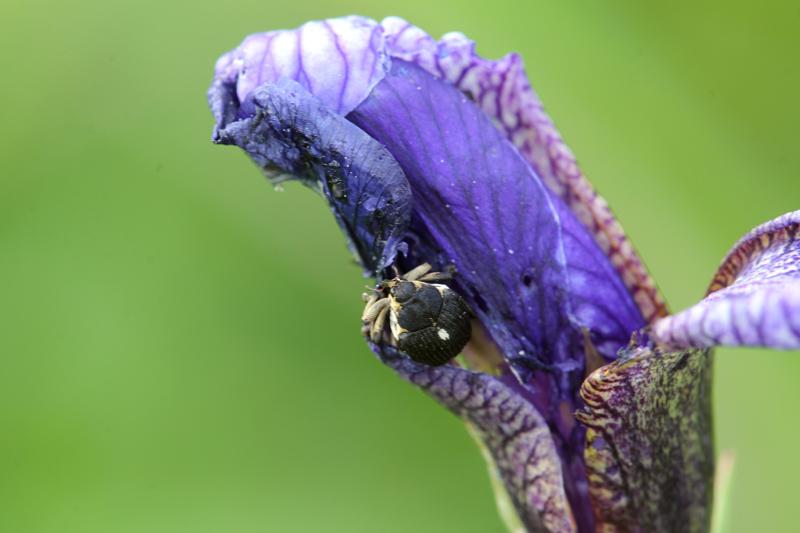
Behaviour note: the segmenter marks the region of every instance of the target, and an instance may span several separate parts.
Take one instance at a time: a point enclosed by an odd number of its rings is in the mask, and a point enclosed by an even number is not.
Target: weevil
[[[442,365],[458,355],[471,337],[471,318],[473,314],[468,305],[459,294],[446,285],[434,282],[450,279],[451,274],[433,271],[430,264],[425,263],[402,275],[397,274],[393,279],[383,281],[370,293],[365,294],[365,306],[362,318],[365,333],[377,344],[386,338],[386,321],[389,320],[389,341],[415,361],[434,366]]]

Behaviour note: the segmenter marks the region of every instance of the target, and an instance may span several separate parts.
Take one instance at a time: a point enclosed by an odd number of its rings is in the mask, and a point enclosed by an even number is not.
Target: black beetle
[[[471,310],[462,297],[445,285],[431,282],[450,278],[448,274],[430,272],[431,266],[425,263],[403,275],[381,283],[372,295],[366,295],[366,304],[362,318],[365,328],[374,343],[380,342],[384,335],[387,315],[390,323],[391,342],[415,361],[434,366],[442,365],[458,355],[471,337]]]

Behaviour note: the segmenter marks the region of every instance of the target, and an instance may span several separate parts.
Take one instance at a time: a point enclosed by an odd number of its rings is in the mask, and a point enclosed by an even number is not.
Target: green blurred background
[[[493,58],[515,49],[524,55],[532,81],[587,173],[611,203],[676,310],[697,301],[727,248],[753,225],[800,206],[798,26],[800,10],[795,2],[675,2],[659,6],[641,2],[489,2],[465,8],[463,2],[406,0],[402,3],[322,0],[217,2],[5,0],[0,8],[2,57],[0,156],[0,354],[0,532],[310,532],[501,531],[482,459],[459,421],[377,363],[358,335],[363,279],[323,201],[298,185],[275,193],[239,149],[212,146],[205,94],[215,59],[251,32],[296,26],[305,20],[351,13],[404,16],[435,35],[459,29],[478,41],[480,53]],[[799,354],[742,349],[718,351],[715,380],[717,448],[737,450],[729,532],[797,530]]]

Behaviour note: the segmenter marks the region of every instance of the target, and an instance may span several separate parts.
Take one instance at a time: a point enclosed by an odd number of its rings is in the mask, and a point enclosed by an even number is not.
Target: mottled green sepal
[[[709,527],[712,500],[713,450],[711,415],[711,354],[709,350],[693,350],[666,352],[650,347],[632,347],[622,354],[620,359],[593,372],[584,382],[580,393],[586,406],[575,415],[587,427],[585,457],[590,488],[598,531],[667,532],[706,532]]]

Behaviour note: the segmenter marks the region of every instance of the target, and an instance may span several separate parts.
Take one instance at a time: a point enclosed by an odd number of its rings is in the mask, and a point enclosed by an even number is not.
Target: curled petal
[[[356,107],[383,77],[393,58],[409,61],[452,84],[475,101],[508,140],[512,142],[546,184],[590,231],[631,293],[647,321],[666,314],[664,302],[624,233],[603,199],[599,197],[579,169],[571,152],[565,144],[529,83],[519,56],[512,53],[497,61],[483,59],[475,53],[475,44],[460,33],[448,33],[438,42],[418,28],[399,18],[389,17],[379,24],[363,17],[345,17],[307,23],[295,30],[270,32],[252,35],[218,61],[214,81],[209,91],[209,101],[217,121],[217,129],[234,119],[249,116],[253,111],[251,96],[260,85],[286,78],[296,81],[336,112],[344,115]]]
[[[647,322],[666,314],[666,306],[654,283],[604,199],[599,196],[578,167],[575,157],[565,143],[529,82],[521,58],[513,53],[495,61],[482,58],[475,51],[475,43],[459,32],[448,33],[437,42],[422,30],[397,17],[390,17],[382,21],[388,50],[392,56],[417,64],[428,72],[447,81],[472,98],[533,167],[548,188],[559,196],[590,232],[607,255],[633,296]]]
[[[620,359],[595,371],[585,381],[581,391],[586,406],[575,415],[587,427],[585,457],[591,497],[598,531],[654,532],[659,531],[704,532],[708,530],[712,498],[713,454],[711,414],[711,354],[706,350],[665,352],[647,347],[632,347]]]
[[[411,209],[411,194],[409,185],[396,161],[386,149],[354,125],[336,113],[294,81],[283,79],[274,84],[263,84],[252,94],[253,116],[232,121],[217,131],[219,143],[237,145],[245,150],[256,163],[266,171],[279,171],[302,180],[307,184],[320,188],[328,200],[339,223],[365,268],[373,273],[392,264],[398,251],[403,249],[402,239],[409,222]]]
[[[546,422],[538,411],[513,389],[497,378],[450,365],[432,367],[415,362],[399,354],[393,347],[372,345],[373,349],[383,361],[405,379],[423,390],[455,414],[469,423],[490,454],[497,472],[500,477],[521,521],[529,532],[558,533],[575,531],[575,525],[564,490],[560,460]]]
[[[784,349],[800,349],[800,210],[782,216],[756,228],[739,241],[729,253],[718,270],[705,299],[689,309],[655,323],[652,333],[654,341],[673,347],[707,347],[717,345],[740,346],[762,346]]]
[[[226,91],[237,102],[237,115],[242,118],[253,112],[251,97],[263,83],[274,83],[283,78],[295,81],[337,113],[345,114],[358,104],[383,75],[388,61],[383,44],[383,30],[377,23],[367,18],[352,16],[341,18],[309,22],[296,29],[255,34],[247,37],[237,48],[221,57],[217,62],[214,80],[209,95],[218,123],[223,112],[222,105],[215,111],[213,100],[220,100],[217,95]]]

